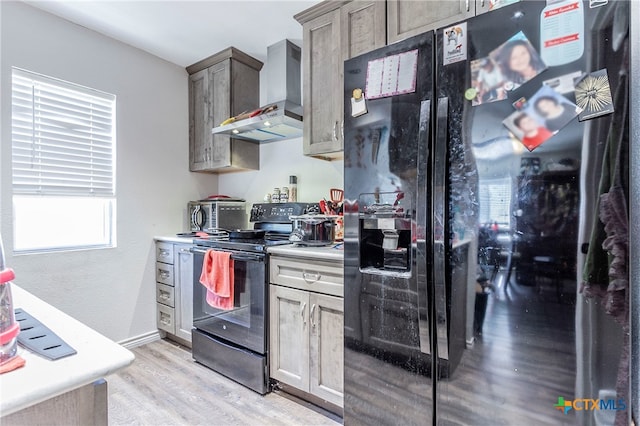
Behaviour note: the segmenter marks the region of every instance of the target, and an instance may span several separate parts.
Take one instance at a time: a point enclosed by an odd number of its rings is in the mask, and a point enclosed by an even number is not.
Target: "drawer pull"
[[[164,325],[170,325],[171,323],[171,318],[169,315],[162,313],[161,312],[161,317],[160,322]]]
[[[169,251],[165,249],[160,249],[159,251],[159,255],[162,257],[168,257],[169,255]]]
[[[307,272],[305,271],[302,273],[304,281],[310,284],[317,282],[320,278],[320,273],[316,272]]]
[[[165,279],[169,278],[170,274],[168,271],[163,270],[159,270],[159,274],[161,278]]]
[[[170,300],[170,292],[160,291],[160,299],[163,300],[167,301]]]

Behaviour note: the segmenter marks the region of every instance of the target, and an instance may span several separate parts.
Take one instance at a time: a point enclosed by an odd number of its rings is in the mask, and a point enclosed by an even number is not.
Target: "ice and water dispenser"
[[[404,192],[391,192],[387,193],[366,193],[360,195],[358,205],[360,242],[359,255],[360,268],[361,272],[378,274],[379,273],[410,273],[412,250],[412,209],[408,200],[404,198]]]

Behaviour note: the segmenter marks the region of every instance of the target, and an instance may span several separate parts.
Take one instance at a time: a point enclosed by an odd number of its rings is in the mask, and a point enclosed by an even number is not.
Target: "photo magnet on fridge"
[[[521,108],[506,118],[503,123],[528,150],[532,151],[545,142],[577,116],[581,109],[548,86],[542,86]]]
[[[488,56],[470,61],[470,67],[472,88],[475,89],[475,97],[471,99],[473,106],[507,99],[509,92],[516,89],[548,68],[536,50],[522,31],[514,35],[506,42],[490,52]]]
[[[607,71],[606,69],[602,69],[577,78],[575,84],[575,88],[576,104],[584,110],[577,117],[581,121],[587,120],[611,113],[614,111],[613,103]]]
[[[532,79],[542,72],[546,70],[547,66],[524,33],[521,31],[514,35],[507,41],[491,52],[488,56],[499,66],[504,78],[503,88],[506,90],[513,90]]]

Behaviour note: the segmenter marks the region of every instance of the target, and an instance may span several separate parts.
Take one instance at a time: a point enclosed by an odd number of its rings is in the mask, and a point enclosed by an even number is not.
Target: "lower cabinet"
[[[191,330],[193,322],[193,255],[189,250],[190,246],[186,244],[176,244],[159,241],[156,244],[156,305],[157,327],[171,336],[178,337],[182,343],[191,344]]]
[[[270,363],[271,377],[275,379],[341,407],[343,406],[343,298],[275,285],[270,285]]]

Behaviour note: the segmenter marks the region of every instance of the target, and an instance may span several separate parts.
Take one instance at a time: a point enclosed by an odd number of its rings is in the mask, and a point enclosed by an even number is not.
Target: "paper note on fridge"
[[[566,64],[581,58],[584,51],[584,15],[582,2],[575,0],[565,0],[558,2],[550,3],[543,9],[540,19],[540,54],[544,62],[549,66],[556,66]]]
[[[418,49],[374,60],[368,62],[365,94],[367,99],[373,99],[415,92],[416,88]]]

